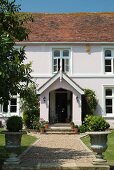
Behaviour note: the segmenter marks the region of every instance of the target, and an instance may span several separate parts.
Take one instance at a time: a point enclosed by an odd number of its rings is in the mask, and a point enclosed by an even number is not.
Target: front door
[[[56,114],[57,122],[60,123],[66,123],[67,117],[67,93],[56,93]]]

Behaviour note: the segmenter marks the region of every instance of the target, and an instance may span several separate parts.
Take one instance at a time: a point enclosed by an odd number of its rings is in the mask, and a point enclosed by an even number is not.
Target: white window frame
[[[52,48],[52,71],[53,73],[57,73],[59,71],[58,68],[58,59],[60,59],[60,65],[62,65],[62,59],[68,59],[69,61],[69,71],[67,72],[66,70],[64,71],[65,73],[70,73],[71,71],[71,48]],[[54,52],[55,50],[59,50],[60,52],[60,57],[54,57]],[[69,51],[69,55],[70,56],[66,57],[62,55],[64,50],[68,50]],[[54,71],[54,59],[57,59],[57,71]],[[65,62],[66,64],[66,60],[63,61],[65,61],[64,64],[65,65],[66,65]],[[63,68],[65,69],[67,68],[65,67]]]
[[[114,74],[114,48],[104,48],[104,73],[107,74]],[[111,60],[111,72],[106,72],[105,69],[105,60]],[[111,52],[111,57],[109,56],[105,56],[105,52],[106,50],[110,50]]]
[[[108,86],[110,87],[107,86],[105,87],[104,88],[104,105],[105,115],[108,117],[114,117],[114,86]],[[112,113],[106,113],[106,99],[112,99]],[[112,89],[112,96],[106,96],[106,89]]]
[[[13,105],[11,105],[11,101],[8,102],[8,111],[6,112],[3,111],[3,106],[4,105],[0,104],[0,113],[7,116],[15,115],[19,115],[19,102],[20,98],[19,100],[19,95],[12,95],[11,99],[17,99],[16,106],[15,104],[16,108],[16,112],[12,112],[10,111],[11,107],[11,106],[15,106]]]

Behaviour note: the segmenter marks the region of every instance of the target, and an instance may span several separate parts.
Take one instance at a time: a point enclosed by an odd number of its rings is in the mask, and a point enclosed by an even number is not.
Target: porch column
[[[40,96],[40,118],[42,118],[46,121],[49,121],[49,93],[42,93]]]
[[[80,125],[82,124],[81,115],[82,114],[81,111],[81,95],[79,94],[75,94],[73,93],[72,107],[72,120],[75,124]]]

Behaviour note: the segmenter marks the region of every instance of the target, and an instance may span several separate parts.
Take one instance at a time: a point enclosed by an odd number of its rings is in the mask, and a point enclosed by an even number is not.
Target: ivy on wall
[[[96,95],[94,91],[90,89],[84,89],[84,95],[82,97],[82,120],[83,122],[87,114],[88,115],[93,115],[95,113],[98,102],[97,97],[96,99]]]

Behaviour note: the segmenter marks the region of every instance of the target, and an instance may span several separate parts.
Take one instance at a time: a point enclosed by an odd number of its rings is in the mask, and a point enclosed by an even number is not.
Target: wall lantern
[[[79,102],[79,98],[80,97],[76,96],[76,101]]]
[[[44,104],[46,100],[46,99],[45,95],[43,98]]]

